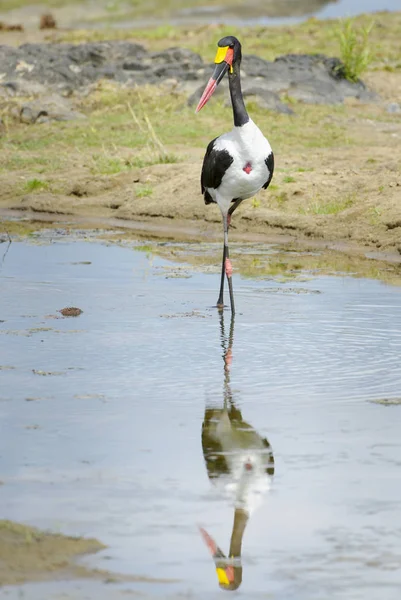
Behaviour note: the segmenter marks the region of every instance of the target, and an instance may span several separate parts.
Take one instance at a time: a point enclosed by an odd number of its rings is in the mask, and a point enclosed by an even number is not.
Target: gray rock
[[[280,96],[276,93],[268,90],[261,86],[255,85],[251,85],[245,84],[243,91],[244,98],[253,98],[256,103],[262,108],[268,109],[274,111],[285,114],[294,114],[294,111],[286,104],[281,101]]]
[[[391,114],[398,113],[400,113],[401,111],[401,105],[398,103],[395,102],[388,104],[386,108],[387,112]]]
[[[76,111],[72,110],[67,100],[54,94],[50,97],[26,103],[20,107],[19,112],[20,121],[27,124],[42,123],[50,121],[64,121],[85,118],[85,115]]]
[[[129,86],[146,83],[158,83],[174,79],[179,81],[183,90],[196,90],[189,98],[190,105],[197,102],[212,71],[213,65],[205,65],[199,55],[187,49],[173,48],[160,52],[150,53],[139,44],[117,41],[80,44],[26,44],[18,48],[0,46],[0,62],[4,80],[0,86],[0,95],[17,95],[21,89],[17,86],[28,85],[44,86],[60,94],[82,91],[99,79],[106,78]],[[262,106],[283,112],[291,112],[290,108],[281,102],[279,96],[286,94],[304,102],[334,104],[343,102],[346,97],[354,97],[369,102],[377,100],[377,96],[366,88],[362,81],[350,82],[344,77],[343,66],[339,59],[318,55],[284,55],[273,61],[268,61],[256,56],[245,55],[242,62],[243,72],[244,92],[248,93],[247,88],[257,88],[260,92],[252,94]]]

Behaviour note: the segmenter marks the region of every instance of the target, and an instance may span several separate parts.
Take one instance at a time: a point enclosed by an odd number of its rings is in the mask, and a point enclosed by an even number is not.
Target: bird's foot
[[[233,271],[232,264],[230,259],[226,258],[225,261],[225,272],[227,277],[230,278],[232,277]]]

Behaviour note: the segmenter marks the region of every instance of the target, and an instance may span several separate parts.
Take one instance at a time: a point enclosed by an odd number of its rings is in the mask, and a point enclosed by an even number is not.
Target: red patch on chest
[[[248,174],[252,171],[252,165],[248,162],[244,168],[243,169],[244,172]]]

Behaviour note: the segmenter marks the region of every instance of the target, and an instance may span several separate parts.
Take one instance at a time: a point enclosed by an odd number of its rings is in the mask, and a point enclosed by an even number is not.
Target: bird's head
[[[241,45],[238,39],[233,36],[227,36],[219,40],[218,44],[218,48],[215,59],[215,68],[211,78],[209,80],[204,91],[195,112],[200,112],[202,107],[206,104],[227,72],[233,73],[234,66],[240,63],[242,55],[241,54]]]
[[[234,557],[229,558],[225,556],[221,549],[217,545],[213,538],[210,536],[206,530],[200,527],[200,532],[211,554],[214,561],[219,587],[228,591],[233,591],[239,588],[242,582],[242,566],[240,557]]]

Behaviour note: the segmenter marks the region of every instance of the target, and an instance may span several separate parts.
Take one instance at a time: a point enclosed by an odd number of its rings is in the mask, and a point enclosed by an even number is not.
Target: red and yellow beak
[[[210,98],[212,96],[218,85],[229,68],[231,73],[233,69],[232,65],[234,56],[234,50],[228,46],[224,47],[219,47],[214,61],[216,66],[212,76],[209,80],[204,91],[196,109],[196,113],[200,111]]]
[[[206,530],[200,527],[200,532],[214,560],[216,568],[216,572],[220,586],[224,587],[228,586],[234,582],[235,575],[233,566],[224,564],[227,559],[223,552],[217,545],[213,538],[206,532]]]

